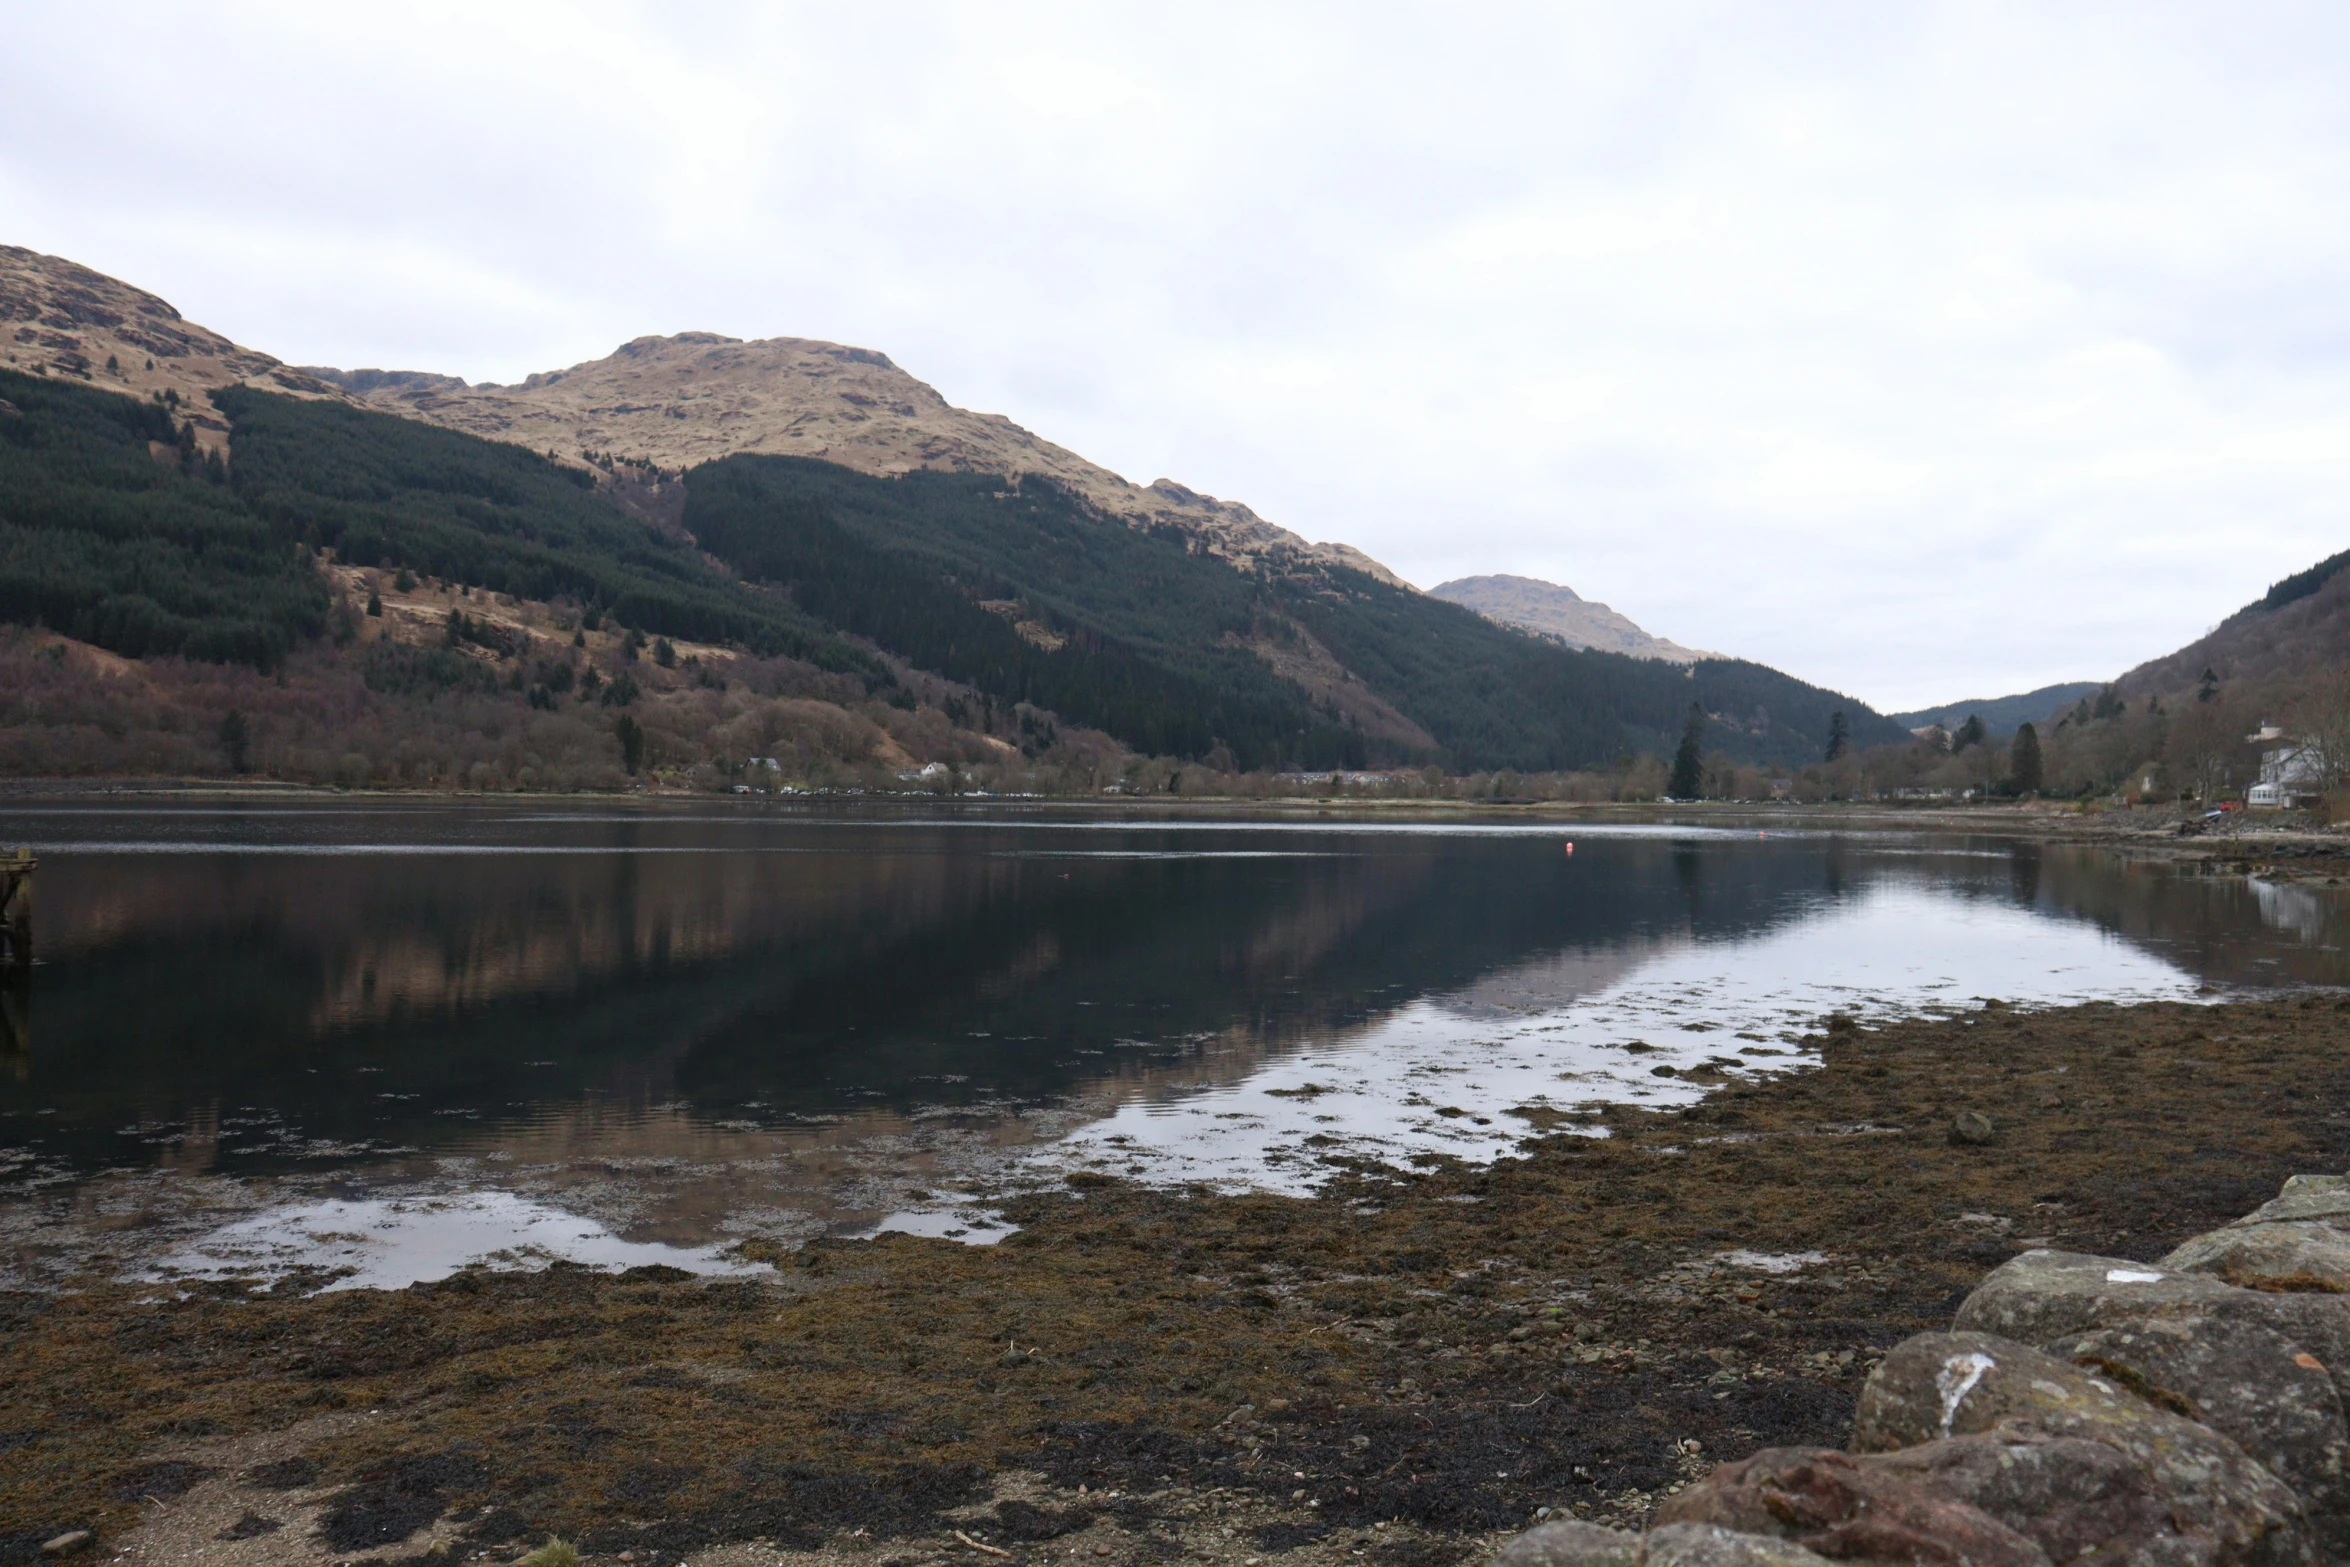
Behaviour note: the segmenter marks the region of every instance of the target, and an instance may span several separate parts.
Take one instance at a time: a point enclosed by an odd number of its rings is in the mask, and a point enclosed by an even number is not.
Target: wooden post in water
[[[38,863],[29,848],[0,852],[0,978],[14,984],[28,981],[33,960],[32,931],[33,875]]]

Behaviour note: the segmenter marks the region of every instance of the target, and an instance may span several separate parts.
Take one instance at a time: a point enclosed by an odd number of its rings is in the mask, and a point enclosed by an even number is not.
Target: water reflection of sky
[[[1975,1005],[1987,997],[2027,1006],[2191,996],[2194,978],[2089,925],[2049,920],[2015,906],[1953,899],[1913,884],[1877,886],[1801,922],[1745,939],[1661,942],[1608,955],[1541,960],[1452,995],[1417,1000],[1374,1022],[1283,1058],[1236,1084],[1192,1093],[1140,1096],[1035,1158],[1039,1164],[1083,1163],[1153,1181],[1301,1191],[1313,1185],[1324,1152],[1402,1164],[1427,1153],[1485,1162],[1506,1154],[1528,1130],[1525,1108],[1564,1110],[1599,1102],[1675,1105],[1701,1098],[1713,1073],[1749,1075],[1799,1068],[1813,1058],[1800,1042],[1828,1013],[1845,1012],[1865,1021]]]
[[[375,1282],[427,1275],[461,1254],[617,1262],[648,1246],[701,1267],[729,1240],[892,1228],[992,1239],[986,1193],[1088,1167],[1155,1181],[1307,1191],[1329,1159],[1492,1158],[1591,1103],[1681,1104],[1726,1078],[1802,1067],[1802,1037],[1833,1011],[1871,1018],[2002,999],[2022,1005],[2195,994],[2199,987],[2344,980],[2337,895],[2319,887],[2191,875],[2077,848],[1955,837],[1556,822],[1056,819],[1050,812],[820,813],[397,807],[352,809],[34,810],[0,815],[0,838],[44,840],[43,969],[0,1076],[0,1179],[13,1174],[16,1237],[64,1214],[151,1206],[157,1244],[217,1245],[211,1266],[342,1260]]]

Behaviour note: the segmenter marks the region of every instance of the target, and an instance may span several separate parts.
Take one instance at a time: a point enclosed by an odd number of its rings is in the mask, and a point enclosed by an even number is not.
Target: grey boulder
[[[1953,1118],[1948,1130],[1949,1142],[1959,1146],[1988,1146],[1997,1140],[1996,1126],[1988,1116],[1978,1111],[1965,1111]]]
[[[1514,1538],[1495,1558],[1495,1567],[1640,1567],[1642,1540],[1638,1535],[1574,1520],[1561,1520],[1542,1524]]]
[[[2165,1268],[2215,1276],[2248,1288],[2342,1293],[2350,1290],[2350,1178],[2338,1175],[2301,1175],[2288,1179],[2277,1198],[2232,1223],[2185,1242],[2162,1260]]]
[[[1863,1462],[1971,1506],[2031,1538],[2056,1564],[2081,1561],[2151,1567],[2156,1564],[2205,1567],[2219,1558],[2217,1543],[2203,1534],[2180,1533],[2166,1500],[2123,1451],[2095,1440],[2040,1436],[2012,1426],[2003,1433],[1948,1438],[1868,1457]]]
[[[1708,1523],[1676,1523],[1653,1529],[1644,1538],[1644,1560],[1648,1567],[1826,1567],[1826,1559],[1789,1541],[1771,1536],[1739,1532]]]
[[[1894,1348],[1870,1375],[1857,1402],[1853,1448],[1860,1452],[1885,1453],[1956,1437],[1994,1435],[2022,1444],[2049,1437],[2099,1444],[2119,1454],[2166,1506],[2169,1527],[2147,1545],[2177,1559],[2207,1561],[2216,1567],[2313,1561],[2301,1502],[2290,1489],[2227,1437],[2025,1344],[1980,1332],[1919,1335]]]
[[[2350,1365],[2350,1298],[2327,1293],[2266,1291],[2236,1287],[2201,1273],[2119,1259],[2037,1249],[2020,1254],[1990,1273],[1962,1305],[1953,1324],[1958,1331],[1990,1333],[2036,1345],[2151,1318],[2210,1318],[2249,1323],[2270,1329],[2322,1363],[2342,1395]]]
[[[2216,1277],[2239,1286],[2256,1289],[2340,1293],[2350,1290],[2350,1234],[2318,1221],[2275,1221],[2255,1225],[2229,1226],[2190,1239],[2161,1260],[2164,1268]]]
[[[2289,1221],[2350,1220],[2350,1176],[2331,1174],[2311,1174],[2288,1177],[2278,1197],[2233,1223],[2240,1226]]]
[[[2254,1323],[2209,1317],[2180,1316],[2137,1320],[2051,1342],[2048,1351],[2225,1435],[2295,1491],[2329,1545],[2339,1546],[2350,1518],[2350,1434],[2338,1393],[2323,1365],[2284,1336]]]

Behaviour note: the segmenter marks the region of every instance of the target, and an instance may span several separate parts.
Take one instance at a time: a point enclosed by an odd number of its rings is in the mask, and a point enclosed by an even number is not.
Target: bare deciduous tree
[[[2293,705],[2288,732],[2292,743],[2302,751],[2323,789],[2331,793],[2350,780],[2350,668],[2334,667],[2318,671],[2304,682]]]
[[[2245,756],[2244,719],[2233,702],[2217,699],[2189,704],[2179,711],[2168,730],[2166,750],[2174,775],[2202,802],[2209,803],[2228,791]]]

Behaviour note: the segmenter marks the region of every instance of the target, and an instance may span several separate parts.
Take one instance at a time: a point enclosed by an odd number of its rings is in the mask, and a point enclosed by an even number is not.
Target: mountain
[[[1607,605],[1584,599],[1565,586],[1508,574],[1459,578],[1427,590],[1430,596],[1465,606],[1491,620],[1555,640],[1569,648],[1607,651],[1640,658],[1687,664],[1722,656],[1690,649],[1651,635]]]
[[[2042,724],[2056,712],[2104,689],[2100,681],[2058,683],[2025,693],[1998,698],[1968,700],[1891,716],[1893,722],[1913,731],[1936,725],[1953,732],[1971,716],[1979,716],[1992,738],[2002,740],[2011,737],[2022,723]]]
[[[1393,573],[1348,545],[1313,544],[1264,520],[1244,505],[1216,500],[1162,478],[1144,489],[1000,417],[961,410],[877,351],[793,337],[747,341],[705,332],[637,338],[603,359],[531,376],[517,386],[478,385],[430,373],[312,367],[302,372],[386,411],[569,458],[600,452],[676,471],[742,452],[816,458],[868,474],[891,477],[919,470],[1050,477],[1107,514],[1143,527],[1173,527],[1200,539],[1209,552],[1236,564],[1306,561],[1345,566],[1393,584]]]
[[[1264,520],[1245,505],[1203,495],[1165,478],[1143,488],[1034,435],[1004,417],[960,410],[876,351],[802,339],[741,340],[704,332],[635,339],[603,359],[529,377],[519,386],[478,385],[433,372],[296,368],[188,322],[163,299],[65,259],[0,245],[0,361],[14,369],[43,365],[141,398],[165,391],[189,410],[204,445],[216,445],[226,429],[205,407],[204,393],[241,384],[312,398],[346,400],[580,462],[593,452],[672,470],[740,452],[811,456],[880,476],[920,469],[1054,477],[1106,512],[1143,526],[1175,527],[1200,538],[1210,552],[1237,563],[1321,560],[1397,583],[1389,569],[1349,545],[1311,543]]]
[[[431,730],[450,755],[526,731],[574,758],[535,775],[585,778],[579,758],[625,728],[599,711],[637,700],[654,750],[714,777],[795,741],[811,756],[853,729],[855,756],[963,759],[1054,754],[1083,743],[1243,768],[1438,764],[1458,771],[1593,769],[1672,749],[1692,702],[1712,717],[1706,744],[1738,761],[1792,769],[1817,759],[1839,711],[1859,746],[1903,738],[1903,730],[1850,699],[1738,660],[1669,664],[1527,635],[1420,592],[1343,546],[1311,545],[1238,508],[1164,482],[1143,491],[1003,421],[958,411],[874,352],[790,340],[646,339],[596,363],[508,388],[475,388],[418,373],[297,371],[182,321],[163,301],[55,259],[11,251],[0,308],[17,327],[15,368],[0,369],[0,620],[66,633],[54,667],[125,673],[124,662],[175,656],[312,681],[310,697],[238,685],[290,734],[341,734],[359,771],[443,766],[421,741],[393,761],[368,762],[377,739],[445,701],[470,740]],[[510,747],[477,763],[510,780],[532,770]],[[106,729],[106,688],[69,688],[96,725]],[[142,697],[164,737],[174,696],[152,688]],[[814,441],[825,454],[755,448]],[[636,660],[658,638],[657,670]]]
[[[2121,698],[2161,696],[2193,688],[2207,669],[2225,685],[2264,685],[2288,682],[2342,662],[2350,651],[2350,561],[2348,550],[2278,581],[2259,599],[2237,610],[2204,636],[2174,652],[2137,666],[2115,682]]]
[[[225,385],[255,385],[298,397],[346,400],[343,390],[183,319],[175,308],[159,297],[67,260],[16,247],[0,246],[0,368],[65,375],[143,400],[166,399],[194,427],[199,445],[216,450],[228,428],[208,405],[207,393]]]

